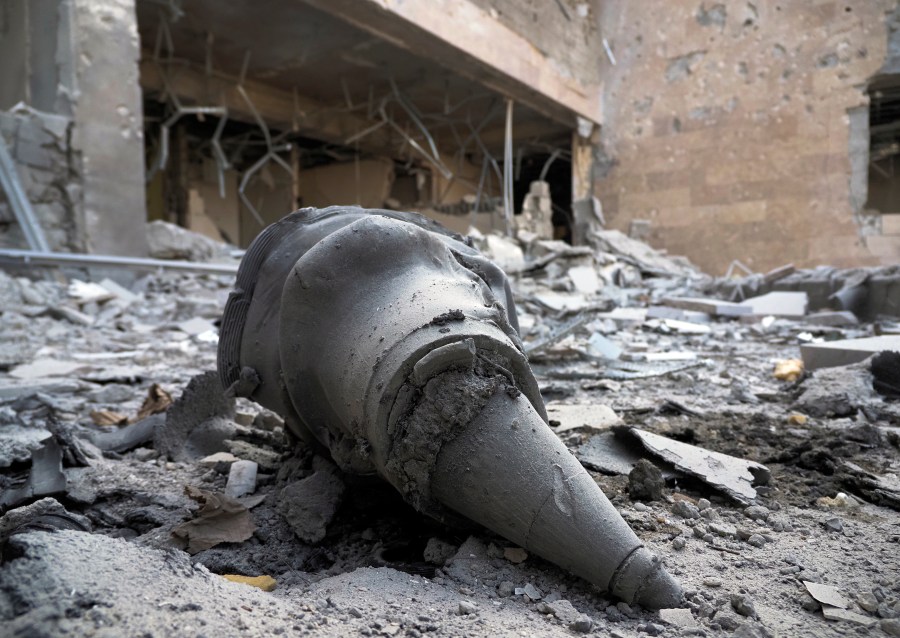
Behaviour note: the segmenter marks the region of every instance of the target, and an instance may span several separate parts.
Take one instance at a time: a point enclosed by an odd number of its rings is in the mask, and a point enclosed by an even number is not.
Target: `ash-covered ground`
[[[679,262],[645,249],[640,255],[562,247],[550,241],[529,244],[526,261],[497,239],[486,245],[512,278],[524,337],[554,427],[643,541],[660,554],[686,591],[686,611],[661,613],[629,606],[480,527],[449,528],[410,509],[393,489],[378,480],[347,476],[284,431],[282,420],[252,403],[224,398],[216,374],[216,324],[232,282],[232,277],[155,273],[122,287],[83,285],[75,272],[0,273],[0,486],[5,514],[0,521],[0,635],[9,636],[319,635],[324,636],[664,635],[669,636],[900,636],[900,406],[874,390],[870,362],[815,371],[773,374],[780,361],[797,360],[801,343],[872,335],[893,329],[889,322],[834,326],[799,318],[648,318],[641,311],[668,296],[705,294],[720,284]],[[757,497],[741,502],[701,477],[689,475],[628,439],[630,427],[766,466],[769,478],[752,487]],[[224,575],[268,576],[254,586],[227,580]]]

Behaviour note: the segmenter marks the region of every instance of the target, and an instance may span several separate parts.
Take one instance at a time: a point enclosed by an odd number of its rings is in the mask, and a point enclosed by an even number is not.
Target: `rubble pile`
[[[685,608],[651,611],[621,602],[481,527],[446,526],[414,511],[385,483],[344,474],[316,445],[296,439],[279,416],[244,398],[224,394],[215,371],[219,321],[234,278],[219,275],[102,273],[0,272],[0,621],[8,635],[71,633],[121,636],[216,633],[392,636],[520,634],[559,635],[900,635],[900,405],[897,398],[897,318],[864,302],[824,307],[801,273],[717,279],[613,230],[592,231],[589,247],[542,240],[521,230],[517,240],[493,234],[469,240],[505,270],[512,284],[521,334],[555,433],[594,478],[641,540],[653,546],[685,588]],[[207,246],[170,256],[179,259],[228,255],[224,248]],[[889,274],[874,271],[851,280],[866,291]],[[851,279],[840,275],[822,296],[826,302]]]

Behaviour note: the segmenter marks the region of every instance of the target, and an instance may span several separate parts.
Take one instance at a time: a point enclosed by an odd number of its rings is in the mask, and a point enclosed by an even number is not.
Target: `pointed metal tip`
[[[683,605],[683,592],[679,583],[660,565],[648,578],[637,594],[636,602],[646,609],[663,609],[679,607]]]
[[[679,583],[665,570],[659,557],[651,553],[646,547],[639,547],[628,556],[619,567],[611,583],[610,592],[629,603],[637,603],[649,609],[675,608],[683,605],[683,592]]]

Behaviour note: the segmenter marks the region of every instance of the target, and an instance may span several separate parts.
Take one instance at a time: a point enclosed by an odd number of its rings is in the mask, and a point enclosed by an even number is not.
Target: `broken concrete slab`
[[[873,627],[878,621],[877,619],[844,609],[823,604],[822,609],[824,617],[829,620],[842,621],[850,622],[861,625],[864,627]]]
[[[50,497],[46,497],[27,505],[10,510],[0,518],[0,549],[4,546],[9,538],[16,534],[42,530],[51,531],[66,529],[85,531],[90,531],[92,526],[90,520],[84,516],[68,512],[58,501]]]
[[[161,453],[174,460],[187,460],[199,458],[228,449],[227,441],[235,435],[237,425],[233,422],[235,399],[226,397],[216,373],[209,371],[193,377],[180,397],[167,409],[165,426],[156,429],[154,439],[154,447]]]
[[[53,435],[43,428],[25,427],[20,425],[12,424],[0,427],[0,468],[6,468],[14,463],[26,461],[31,458],[33,452],[41,447],[45,441]]]
[[[753,314],[753,308],[743,304],[725,301],[711,298],[689,297],[664,297],[660,303],[665,306],[703,313],[708,315],[724,317],[733,317]]]
[[[750,314],[757,316],[796,317],[802,317],[806,315],[809,302],[806,292],[789,292],[777,291],[744,300],[740,305],[750,309]]]
[[[569,269],[567,273],[573,284],[576,291],[584,295],[595,295],[601,287],[601,283],[596,270],[593,266],[576,266]]]
[[[574,404],[548,403],[546,407],[548,416],[552,427],[555,421],[559,423],[553,430],[558,434],[576,429],[585,428],[596,430],[605,430],[622,423],[622,419],[613,409],[606,405],[597,403],[578,403]]]
[[[859,324],[859,320],[854,313],[847,311],[823,311],[808,315],[804,318],[805,323],[821,326],[846,327],[855,326]]]
[[[89,365],[82,362],[62,361],[46,358],[40,358],[26,364],[18,365],[9,371],[9,375],[15,378],[25,380],[41,379],[49,377],[64,376],[72,375],[89,367]]]
[[[711,451],[636,428],[632,428],[628,431],[643,443],[647,450],[672,464],[679,470],[696,477],[727,494],[741,503],[749,504],[758,496],[754,484],[766,485],[770,479],[770,472],[766,467],[758,463]]]
[[[661,306],[648,306],[646,315],[648,319],[670,319],[680,321],[696,323],[708,323],[710,320],[710,315],[706,313],[660,305]]]
[[[818,343],[802,344],[800,348],[805,367],[809,370],[831,367],[844,366],[862,361],[874,354],[885,351],[900,351],[900,335],[883,335],[879,336]]]

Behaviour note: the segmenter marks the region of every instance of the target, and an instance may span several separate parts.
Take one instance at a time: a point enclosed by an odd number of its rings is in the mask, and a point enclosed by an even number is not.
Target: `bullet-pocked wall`
[[[890,59],[889,41],[896,36],[896,0],[857,2],[798,2],[770,0],[722,3],[676,0],[666,3],[664,18],[647,12],[640,3],[611,0],[600,4],[600,34],[607,38],[617,64],[605,61],[604,127],[601,144],[595,149],[594,184],[610,226],[627,232],[633,220],[649,220],[649,243],[689,257],[708,272],[720,275],[735,258],[759,271],[785,264],[850,266],[897,262],[900,257],[900,237],[882,234],[881,214],[865,209],[868,165],[868,82],[884,71]]]

